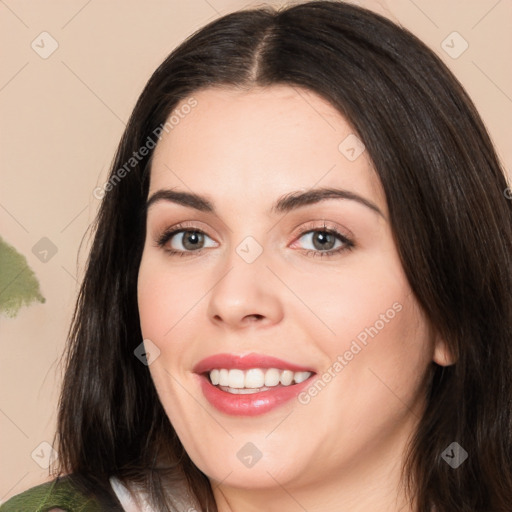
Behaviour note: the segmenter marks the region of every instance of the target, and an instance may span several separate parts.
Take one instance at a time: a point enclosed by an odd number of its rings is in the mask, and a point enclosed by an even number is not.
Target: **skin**
[[[354,129],[327,101],[307,90],[281,85],[262,89],[207,88],[194,94],[197,104],[157,145],[152,164],[149,197],[158,190],[174,188],[207,196],[215,204],[216,214],[203,212],[167,201],[158,201],[149,208],[145,246],[139,272],[138,299],[143,336],[161,351],[149,368],[163,406],[191,459],[210,479],[219,511],[340,511],[413,511],[399,483],[403,452],[424,408],[425,375],[431,363],[450,364],[443,343],[430,327],[409,287],[393,240],[384,193],[366,150],[352,162],[337,147]],[[374,324],[395,303],[402,308],[306,405],[294,400],[261,416],[241,417],[220,413],[204,397],[192,369],[202,358],[219,353],[263,353],[315,369],[317,380],[348,350],[358,334]],[[284,194],[314,187],[334,187],[349,190],[376,204],[382,215],[352,199],[330,199],[279,215],[270,213],[271,204]],[[188,252],[185,257],[173,256],[155,242],[164,230],[186,221],[205,233],[201,253],[194,252],[179,233],[165,247]],[[320,257],[321,246],[312,241],[311,229],[322,231],[325,222],[353,239],[354,247],[330,257]],[[252,263],[245,262],[235,250],[248,235],[261,246],[262,254]],[[260,460],[248,469],[236,454],[249,441],[263,454]]]

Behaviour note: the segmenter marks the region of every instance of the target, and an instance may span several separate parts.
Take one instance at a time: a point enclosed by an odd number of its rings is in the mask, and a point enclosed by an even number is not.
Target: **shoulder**
[[[13,497],[0,506],[0,512],[45,512],[56,511],[61,509],[67,512],[101,512],[100,506],[96,501],[80,492],[68,479],[60,477],[54,480],[31,488]]]

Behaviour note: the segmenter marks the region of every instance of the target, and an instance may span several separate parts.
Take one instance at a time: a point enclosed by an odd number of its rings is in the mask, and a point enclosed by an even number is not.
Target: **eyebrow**
[[[385,219],[384,214],[374,203],[363,197],[353,192],[347,190],[335,188],[317,188],[304,191],[294,191],[280,197],[273,205],[270,210],[270,214],[286,213],[304,206],[315,204],[328,199],[338,199],[351,200],[360,203]],[[161,201],[165,201],[196,209],[200,211],[215,214],[215,208],[212,202],[205,197],[195,193],[173,190],[175,189],[160,189],[151,195],[146,204],[146,212],[154,204]]]

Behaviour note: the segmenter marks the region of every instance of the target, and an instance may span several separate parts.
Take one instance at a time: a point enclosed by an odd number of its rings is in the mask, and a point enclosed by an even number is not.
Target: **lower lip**
[[[312,377],[301,383],[288,386],[278,387],[274,389],[248,394],[234,394],[227,392],[221,390],[212,384],[206,376],[200,374],[201,386],[204,395],[209,402],[219,411],[230,415],[243,416],[254,416],[266,413],[293,399],[306,387],[310,385]]]

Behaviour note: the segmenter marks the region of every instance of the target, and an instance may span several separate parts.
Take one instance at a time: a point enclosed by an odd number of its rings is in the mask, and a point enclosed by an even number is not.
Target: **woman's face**
[[[385,477],[397,469],[401,453],[423,410],[426,371],[441,350],[408,285],[393,241],[384,194],[370,160],[347,121],[326,101],[306,90],[282,85],[248,91],[206,88],[180,104],[156,148],[151,171],[146,241],[138,278],[138,300],[142,331],[151,362],[149,369],[164,408],[191,459],[215,484],[256,489],[283,487],[290,491],[320,483],[355,480],[370,468]]]

